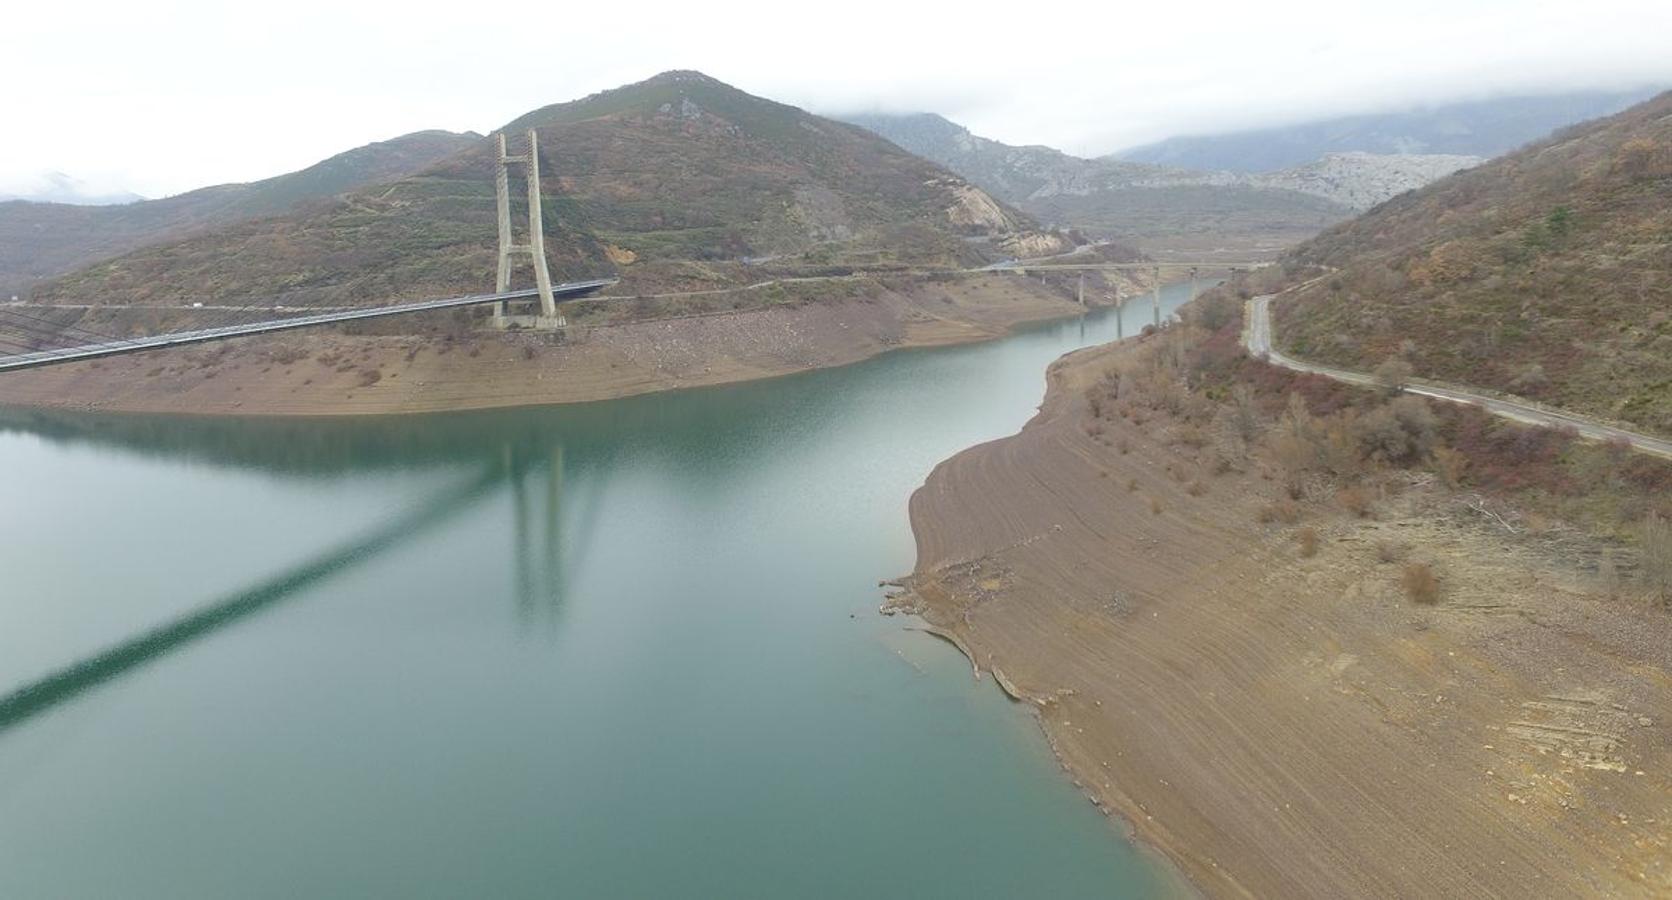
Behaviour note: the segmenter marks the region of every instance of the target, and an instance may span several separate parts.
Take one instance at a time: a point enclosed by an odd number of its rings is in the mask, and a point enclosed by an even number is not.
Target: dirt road
[[[1408,383],[1402,388],[1405,392],[1450,402],[1477,405],[1496,415],[1526,424],[1559,428],[1572,428],[1585,438],[1600,441],[1619,440],[1627,442],[1639,451],[1672,459],[1672,441],[1643,434],[1566,412],[1456,387],[1419,383]],[[1275,295],[1261,295],[1249,300],[1243,342],[1250,354],[1264,358],[1271,363],[1293,370],[1317,374],[1348,383],[1371,386],[1378,382],[1373,375],[1307,363],[1281,353],[1274,348],[1270,303]]]

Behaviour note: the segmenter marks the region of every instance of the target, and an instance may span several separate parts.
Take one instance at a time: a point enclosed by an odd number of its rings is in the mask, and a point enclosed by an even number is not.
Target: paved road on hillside
[[[1419,384],[1407,384],[1404,392],[1452,402],[1477,405],[1498,416],[1528,424],[1559,428],[1572,427],[1583,437],[1600,441],[1623,439],[1640,451],[1672,459],[1672,441],[1630,431],[1576,415],[1477,393],[1463,389]],[[1297,371],[1313,373],[1356,385],[1375,386],[1379,383],[1372,375],[1302,362],[1277,351],[1273,348],[1270,302],[1274,295],[1261,295],[1249,301],[1243,343],[1250,354],[1264,357],[1271,363]]]

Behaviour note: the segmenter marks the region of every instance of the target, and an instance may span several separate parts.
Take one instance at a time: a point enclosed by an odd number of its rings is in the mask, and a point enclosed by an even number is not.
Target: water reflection
[[[482,473],[354,539],[272,577],[0,696],[0,731],[285,600],[462,512],[502,482],[510,496],[509,564],[514,619],[520,631],[556,633],[569,583],[594,537],[610,472],[631,456],[654,457],[655,465],[700,513],[705,486],[731,483],[714,472],[796,457],[797,445],[819,437],[793,426],[810,421],[839,422],[858,414],[867,390],[822,390],[825,372],[709,391],[698,403],[688,394],[658,394],[602,404],[364,420],[227,419],[108,415],[0,408],[0,434],[22,433],[57,444],[90,446],[132,454],[320,478],[380,467],[422,471],[482,467]],[[1125,305],[1042,327],[1078,335],[1078,345],[1124,333]],[[846,371],[847,381],[889,380],[910,362],[898,354]]]
[[[566,590],[562,516],[564,483],[563,470],[564,454],[560,444],[541,454],[525,454],[519,457],[510,445],[504,447],[508,490],[512,493],[514,525],[512,541],[517,620],[524,633],[543,623],[549,632],[555,631]],[[595,501],[582,504],[582,509],[595,509]],[[535,519],[539,524],[539,534],[531,524]],[[584,522],[577,535],[586,534]]]
[[[246,589],[241,590],[90,657],[84,658],[0,697],[0,733],[36,715],[71,700],[89,690],[306,591],[310,587],[382,553],[455,516],[488,494],[501,473],[489,469],[480,476],[441,493],[406,513],[394,517],[358,537]]]

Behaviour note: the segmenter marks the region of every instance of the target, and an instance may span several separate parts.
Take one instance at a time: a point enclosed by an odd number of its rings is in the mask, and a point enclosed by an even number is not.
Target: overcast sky
[[[13,0],[0,15],[6,85],[0,96],[0,193],[49,169],[75,174],[96,189],[127,188],[151,197],[293,170],[350,147],[424,128],[488,131],[529,109],[679,68],[698,69],[746,90],[823,113],[865,110],[940,112],[984,135],[1013,143],[1043,143],[1090,156],[1161,138],[1491,95],[1672,83],[1672,0],[1404,0],[1376,3],[1310,0],[931,5],[867,0],[811,5],[787,2],[461,3],[294,0],[273,4],[195,0],[59,3]]]

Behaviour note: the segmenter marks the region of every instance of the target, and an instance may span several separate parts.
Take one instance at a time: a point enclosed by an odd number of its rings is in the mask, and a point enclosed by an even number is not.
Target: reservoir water
[[[937,462],[967,446],[1017,431],[1042,398],[1045,365],[1066,351],[1115,337],[1116,319],[1105,311],[980,345],[890,354],[858,365],[767,381],[572,407],[356,421],[206,420],[0,412],[0,897],[1149,897],[1166,888],[1166,877],[1073,789],[1031,719],[946,645],[878,612],[878,580],[908,573],[915,557],[905,501]],[[1147,301],[1129,311],[1128,335],[1150,316]],[[1182,285],[1165,291],[1167,309],[1186,298]]]

